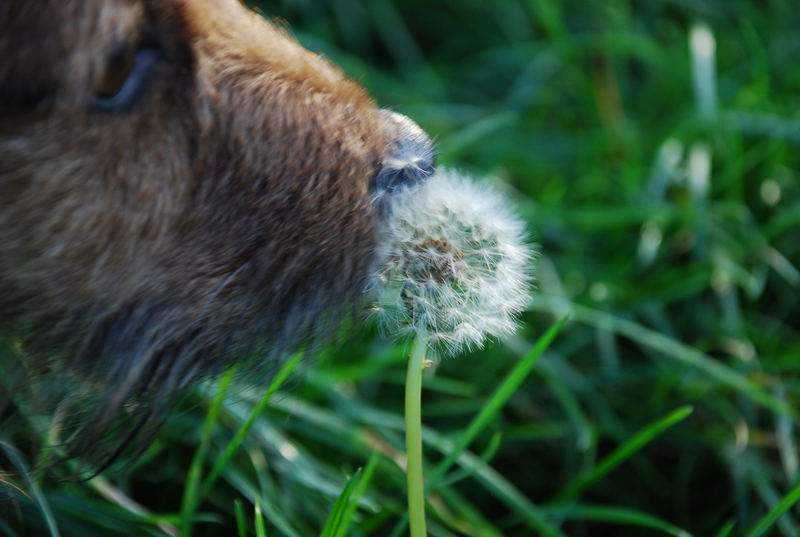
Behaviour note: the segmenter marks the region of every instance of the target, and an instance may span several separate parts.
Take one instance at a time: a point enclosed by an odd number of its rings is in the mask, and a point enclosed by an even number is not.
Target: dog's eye
[[[99,111],[109,113],[126,113],[134,106],[146,88],[153,69],[159,58],[159,52],[154,49],[117,45],[109,57],[104,74],[95,86],[95,97],[92,103],[93,108]]]

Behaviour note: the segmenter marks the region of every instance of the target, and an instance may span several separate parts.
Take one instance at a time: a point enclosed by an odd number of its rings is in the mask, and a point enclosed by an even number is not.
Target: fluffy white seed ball
[[[441,169],[424,183],[393,194],[388,206],[389,215],[379,242],[379,265],[368,287],[375,295],[374,313],[383,332],[393,337],[414,336],[422,330],[428,335],[430,348],[453,354],[483,345],[488,336],[501,337],[513,333],[517,326],[516,318],[530,300],[532,253],[525,241],[524,224],[510,212],[508,200],[488,185],[474,182],[456,172]]]

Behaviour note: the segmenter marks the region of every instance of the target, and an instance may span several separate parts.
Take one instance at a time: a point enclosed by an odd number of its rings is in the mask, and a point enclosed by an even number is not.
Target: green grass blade
[[[458,464],[500,501],[509,507],[527,526],[541,535],[552,537],[565,537],[563,533],[552,525],[542,511],[508,480],[469,451],[464,450],[457,460]],[[348,418],[379,430],[388,429],[394,431],[403,431],[405,422],[401,416],[383,411],[351,401],[348,407],[341,409],[347,412],[347,416],[330,416],[304,401],[285,395],[275,402],[275,407],[292,416],[307,420],[321,428],[332,429],[338,433],[343,433],[343,424],[338,420]],[[423,441],[445,455],[455,449],[455,444],[449,439],[431,428],[423,427]],[[364,442],[366,447],[373,448],[364,435],[359,437],[359,441]],[[396,529],[392,535],[401,535],[405,525],[403,521],[403,528]]]
[[[730,520],[726,522],[715,536],[716,537],[728,537],[734,529],[736,524],[734,520]]]
[[[199,498],[205,497],[248,433],[257,419],[265,409],[269,401],[272,396],[291,374],[298,364],[303,354],[297,353],[284,364],[278,372],[270,385],[250,414],[246,422],[242,425],[217,459],[204,482],[200,493]]]
[[[434,469],[428,477],[427,490],[434,490],[441,479],[460,455],[471,443],[480,432],[491,422],[528,375],[543,352],[548,348],[569,317],[565,315],[548,329],[539,339],[532,349],[513,369],[505,378],[486,403],[482,409],[459,438],[454,448]]]
[[[342,518],[343,521],[335,535],[337,537],[346,537],[347,532],[356,510],[359,500],[366,490],[371,480],[378,463],[380,456],[378,452],[373,452],[365,467],[361,477],[358,481],[357,485],[352,493],[352,497],[348,503]]]
[[[196,451],[190,466],[182,502],[180,515],[181,525],[181,537],[191,536],[192,524],[191,518],[197,505],[202,497],[198,492],[202,470],[202,465],[210,444],[211,432],[218,418],[220,408],[225,395],[234,377],[235,367],[230,367],[220,381],[217,395],[214,399],[205,420],[200,444]]]
[[[593,468],[564,487],[560,493],[556,496],[555,503],[562,503],[574,497],[584,489],[601,479],[607,474],[624,462],[660,434],[670,427],[682,421],[690,415],[694,409],[690,406],[685,406],[678,409],[661,419],[643,428],[630,439],[602,460]]]
[[[482,513],[479,505],[474,505],[457,492],[456,488],[448,487],[441,485],[436,493],[445,501],[447,505],[459,519],[455,521],[442,518],[453,529],[471,537],[503,537],[504,532],[497,527],[492,522],[488,520],[487,516],[492,516],[488,513]],[[443,514],[436,512],[441,516]]]
[[[567,418],[576,437],[576,444],[582,452],[590,448],[593,442],[593,433],[591,421],[582,408],[578,398],[578,394],[567,385],[560,372],[555,369],[552,363],[542,362],[537,370],[539,376],[562,408],[564,413]]]
[[[239,469],[234,467],[225,472],[224,477],[227,482],[255,505],[259,505],[260,511],[275,528],[278,533],[287,537],[301,537],[301,535],[291,524],[290,520],[281,512],[276,509],[260,492],[247,478]]]
[[[502,439],[502,435],[498,433],[492,434],[492,436],[487,447],[479,456],[480,460],[484,462],[484,464],[488,464],[497,453],[501,445]],[[471,477],[471,473],[463,469],[462,470],[454,472],[442,479],[437,485],[437,492],[446,487],[449,487],[467,478]]]
[[[757,537],[764,534],[783,514],[800,501],[800,484],[798,484],[772,509],[746,534],[746,537]]]
[[[553,296],[538,295],[533,302],[532,309],[550,313],[563,311],[565,307],[569,309],[575,320],[598,326],[602,326],[700,370],[720,382],[736,390],[762,406],[777,413],[794,417],[797,413],[790,405],[754,384],[744,376],[701,352],[660,333],[646,328],[636,323],[590,308],[578,305]]]
[[[657,517],[632,509],[599,505],[578,504],[565,508],[557,508],[545,511],[556,517],[568,520],[583,520],[597,522],[630,525],[654,529],[675,537],[693,537],[690,533]]]
[[[243,504],[241,500],[237,498],[234,502],[234,506],[235,518],[237,527],[237,531],[238,537],[246,537],[247,533],[247,527],[245,517]]]
[[[257,537],[267,537],[267,533],[260,505],[256,501],[254,510],[255,512],[255,532]]]
[[[319,537],[334,537],[338,534],[343,522],[343,517],[349,504],[351,496],[358,484],[362,474],[362,470],[360,467],[348,481],[338,498]]]
[[[452,161],[459,157],[473,145],[491,136],[499,130],[512,127],[517,118],[516,114],[505,111],[487,117],[470,125],[466,126],[440,142],[440,157],[445,161]]]
[[[46,497],[39,486],[31,476],[31,473],[22,457],[18,454],[14,447],[7,443],[4,439],[0,438],[0,448],[10,462],[18,469],[21,476],[23,476],[30,492],[45,521],[47,527],[51,537],[60,537],[60,532],[51,508]]]

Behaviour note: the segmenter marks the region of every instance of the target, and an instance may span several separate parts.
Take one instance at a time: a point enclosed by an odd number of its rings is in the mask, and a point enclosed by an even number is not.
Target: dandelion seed
[[[454,172],[440,170],[424,183],[394,194],[388,205],[388,220],[379,242],[379,265],[368,287],[375,295],[374,312],[382,331],[387,335],[398,337],[412,337],[424,330],[431,350],[444,350],[450,354],[483,346],[488,336],[499,337],[511,334],[516,328],[516,318],[528,303],[531,284],[531,250],[526,243],[523,223],[512,214],[505,198],[485,184],[477,184]]]

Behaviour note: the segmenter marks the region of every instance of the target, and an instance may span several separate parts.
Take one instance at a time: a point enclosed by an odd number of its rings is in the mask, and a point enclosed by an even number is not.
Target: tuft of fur
[[[67,416],[61,437],[65,457],[109,458],[143,432],[175,394],[197,379],[249,355],[262,362],[323,335],[358,296],[373,263],[378,218],[372,185],[397,140],[387,132],[383,116],[365,92],[320,56],[306,50],[282,30],[232,0],[41,0],[0,3],[0,332],[20,343],[30,381],[49,382]],[[114,50],[145,42],[158,56],[142,94],[129,109],[107,114],[93,104],[114,66],[109,60]]]

